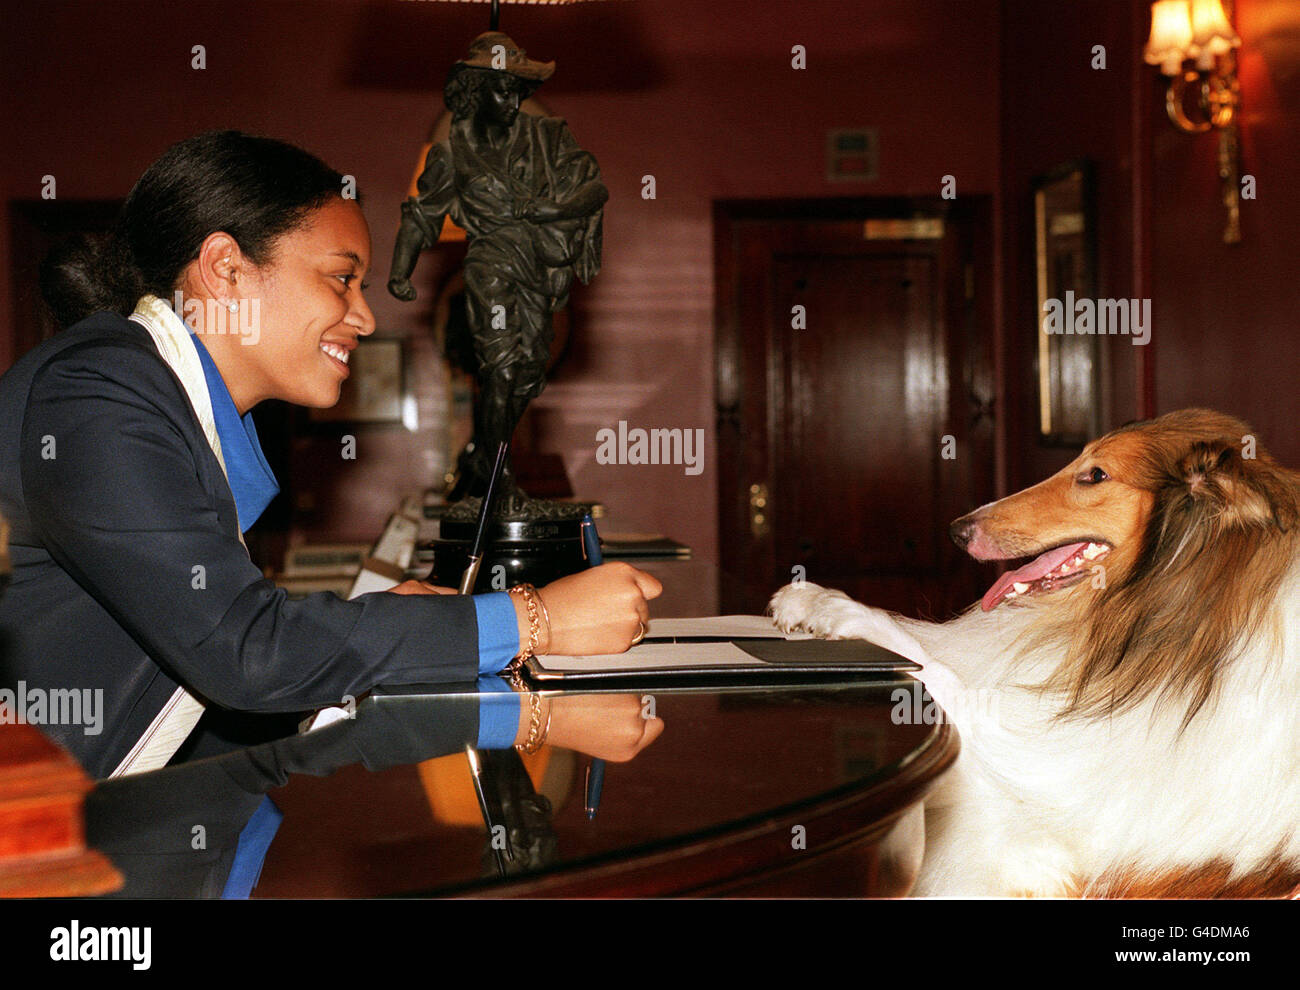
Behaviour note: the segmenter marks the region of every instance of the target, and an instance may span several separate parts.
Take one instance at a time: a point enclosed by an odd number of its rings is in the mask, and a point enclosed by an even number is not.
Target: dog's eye
[[[1110,480],[1108,475],[1101,467],[1094,467],[1088,472],[1080,476],[1078,480],[1082,484],[1094,485]]]

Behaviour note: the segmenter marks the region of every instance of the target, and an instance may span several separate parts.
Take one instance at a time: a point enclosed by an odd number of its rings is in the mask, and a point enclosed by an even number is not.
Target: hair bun
[[[57,323],[66,328],[100,310],[110,310],[125,316],[131,312],[143,291],[140,276],[129,253],[119,240],[111,235],[77,234],[56,245],[41,263],[39,271],[40,291]]]
[[[278,237],[305,224],[310,213],[340,196],[345,178],[309,153],[284,142],[234,131],[213,131],[172,144],[144,173],[126,197],[110,236],[76,236],[56,247],[40,267],[40,289],[54,317],[65,328],[100,310],[110,310],[126,317],[146,292],[166,299],[176,290],[188,265],[199,256],[204,239],[218,231],[231,236],[252,264],[260,266],[271,260]]]

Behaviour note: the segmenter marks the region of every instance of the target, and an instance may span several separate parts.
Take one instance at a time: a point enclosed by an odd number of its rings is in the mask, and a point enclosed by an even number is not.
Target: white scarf
[[[130,319],[143,327],[150,335],[162,359],[173,371],[181,383],[212,450],[224,474],[226,469],[204,370],[187,326],[165,301],[153,295],[145,295],[139,301]],[[115,770],[109,776],[115,777],[148,771],[165,766],[193,730],[204,710],[204,705],[183,686],[178,686],[166,704]]]

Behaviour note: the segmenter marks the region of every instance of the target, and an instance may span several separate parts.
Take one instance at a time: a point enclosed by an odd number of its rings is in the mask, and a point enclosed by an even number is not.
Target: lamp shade
[[[1152,23],[1150,36],[1144,51],[1144,58],[1147,63],[1161,66],[1161,71],[1169,77],[1177,74],[1183,60],[1190,56],[1193,43],[1193,32],[1189,0],[1157,0],[1152,6]]]
[[[1191,0],[1192,41],[1200,68],[1207,69],[1212,67],[1214,58],[1227,53],[1242,43],[1229,22],[1220,0]]]

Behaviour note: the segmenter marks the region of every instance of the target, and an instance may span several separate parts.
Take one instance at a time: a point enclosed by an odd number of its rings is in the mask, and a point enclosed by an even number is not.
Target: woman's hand
[[[648,600],[661,595],[663,585],[654,577],[625,563],[614,561],[555,581],[537,590],[549,616],[549,638],[545,620],[541,620],[539,652],[566,655],[585,655],[624,652],[644,631],[644,624],[649,622]],[[456,589],[434,585],[426,581],[408,580],[389,589],[390,593],[405,595],[435,594],[453,595],[458,593]],[[512,596],[518,624],[520,644],[529,642],[529,622],[526,603],[522,596]]]
[[[546,739],[548,744],[580,752],[613,762],[627,762],[652,743],[664,730],[664,721],[656,717],[646,718],[641,699],[634,695],[562,695],[542,699],[544,724],[549,712],[550,724]],[[521,745],[527,740],[529,729],[529,704],[525,701],[521,706],[521,722],[516,742]]]
[[[587,655],[625,652],[637,637],[644,634],[644,624],[649,622],[648,602],[662,593],[662,584],[651,575],[622,562],[612,562],[559,579],[538,590],[550,618],[550,636],[548,642],[543,628],[539,652],[563,655]],[[526,644],[528,625],[525,605],[520,596],[515,596],[517,612],[521,620],[521,643]]]

